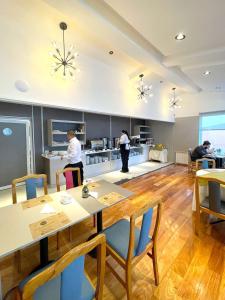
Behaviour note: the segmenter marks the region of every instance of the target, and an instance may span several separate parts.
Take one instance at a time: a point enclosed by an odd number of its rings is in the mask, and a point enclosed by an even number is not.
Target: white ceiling
[[[225,89],[225,0],[190,0],[186,1],[182,0],[122,0],[105,0],[118,14],[128,22],[154,46],[164,57],[163,61],[166,66],[170,67],[177,66],[198,86],[202,89],[211,91],[214,90],[221,91]],[[182,41],[178,41],[174,39],[175,35],[180,32],[182,32],[186,35],[186,39]],[[207,77],[202,76],[203,71],[210,69],[211,75]]]
[[[225,20],[224,16],[225,12],[225,0],[138,0],[104,0],[135,28],[165,56],[194,52],[220,47],[225,45]],[[183,42],[174,40],[175,35],[180,32],[184,32],[187,38]]]
[[[148,78],[162,79],[183,90],[188,91],[212,90],[221,91],[225,89],[225,0],[132,0],[63,0],[43,0],[70,18],[92,42],[93,50],[89,50],[93,55],[107,63],[117,66],[125,66],[131,78],[138,75],[142,71],[152,75]],[[178,32],[183,32],[186,36],[185,40],[177,42],[174,38]],[[211,75],[205,78],[202,73],[209,68]],[[115,54],[111,56],[107,55],[109,50],[114,50]]]

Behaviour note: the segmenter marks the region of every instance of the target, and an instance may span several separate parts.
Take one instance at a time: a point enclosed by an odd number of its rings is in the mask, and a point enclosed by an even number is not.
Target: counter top
[[[115,151],[119,151],[118,147],[113,149],[99,150],[98,151],[90,150],[83,150],[82,152],[82,156],[87,155],[95,154],[106,153]],[[67,158],[62,158],[62,156],[58,155],[49,154],[45,155],[47,154],[42,154],[42,157],[46,159],[55,160],[60,159],[65,160],[63,159],[67,160]],[[143,147],[150,147],[150,145],[143,144],[139,146],[131,146],[130,149],[135,149]]]

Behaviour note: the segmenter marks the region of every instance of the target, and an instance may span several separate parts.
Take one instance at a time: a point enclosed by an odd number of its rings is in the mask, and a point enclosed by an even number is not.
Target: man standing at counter
[[[81,145],[78,139],[77,139],[73,130],[69,130],[67,133],[67,138],[69,142],[69,143],[66,156],[69,162],[64,168],[68,168],[70,167],[75,168],[79,168],[80,170],[81,180],[81,184],[83,184],[83,164],[81,160]],[[73,179],[74,187],[78,186],[78,179],[77,172],[73,172]]]

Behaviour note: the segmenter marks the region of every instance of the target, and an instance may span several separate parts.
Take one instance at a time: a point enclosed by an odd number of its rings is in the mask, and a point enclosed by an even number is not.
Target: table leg
[[[41,240],[40,241],[40,264],[41,268],[45,266],[49,263],[48,252],[48,239],[47,237]]]
[[[101,211],[97,213],[97,233],[101,233],[103,229],[102,220],[102,211]]]
[[[93,239],[95,237],[102,232],[103,228],[102,221],[102,211],[101,211],[97,213],[97,231],[96,233],[91,235],[88,239],[89,240]],[[97,253],[96,249],[93,249],[90,253],[89,251],[89,255],[94,258],[97,258]]]

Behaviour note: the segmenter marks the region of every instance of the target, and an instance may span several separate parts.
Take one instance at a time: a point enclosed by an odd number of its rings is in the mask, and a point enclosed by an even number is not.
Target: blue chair
[[[120,220],[103,231],[106,235],[107,249],[107,253],[113,257],[125,270],[126,276],[126,282],[123,281],[118,274],[110,264],[106,262],[107,265],[115,276],[126,289],[127,293],[127,299],[130,300],[132,297],[132,281],[131,277],[132,269],[144,256],[146,253],[153,261],[153,267],[155,280],[155,284],[158,285],[159,281],[156,251],[156,242],[159,226],[161,214],[161,199],[157,199],[147,204],[144,208],[142,208],[136,213],[131,216],[130,221],[124,219]],[[152,224],[153,207],[157,207],[157,214],[154,228],[152,236],[148,235]],[[142,221],[141,230],[135,226],[135,221],[139,216],[143,216]]]
[[[97,236],[93,239],[74,248],[64,255],[62,258],[41,270],[37,271],[29,276],[19,284],[17,291],[17,300],[70,300],[74,299],[79,300],[89,300],[94,299],[101,300],[103,296],[103,291],[105,267],[106,244],[105,240],[105,236],[101,234]],[[97,247],[98,252],[97,261],[97,284],[96,289],[87,275],[84,270],[84,265],[85,255]]]
[[[13,204],[16,204],[17,202],[17,192],[16,190],[17,184],[21,183],[25,183],[26,191],[26,199],[29,200],[37,197],[37,187],[43,187],[44,191],[45,196],[46,195],[48,194],[47,183],[47,176],[44,174],[30,174],[32,175],[27,175],[23,177],[15,179],[12,182],[12,194]]]
[[[207,169],[211,167],[212,168],[216,168],[216,163],[214,159],[204,158],[200,159],[197,159],[196,162],[196,170],[205,169]]]
[[[31,174],[20,178],[14,179],[12,182],[12,194],[13,204],[17,204],[17,185],[21,183],[25,183],[26,191],[26,200],[29,200],[37,197],[37,188],[39,187],[43,187],[44,192],[44,196],[48,194],[47,183],[47,176],[44,174]],[[17,259],[18,263],[18,271],[21,272],[21,251],[17,251],[16,254]]]

